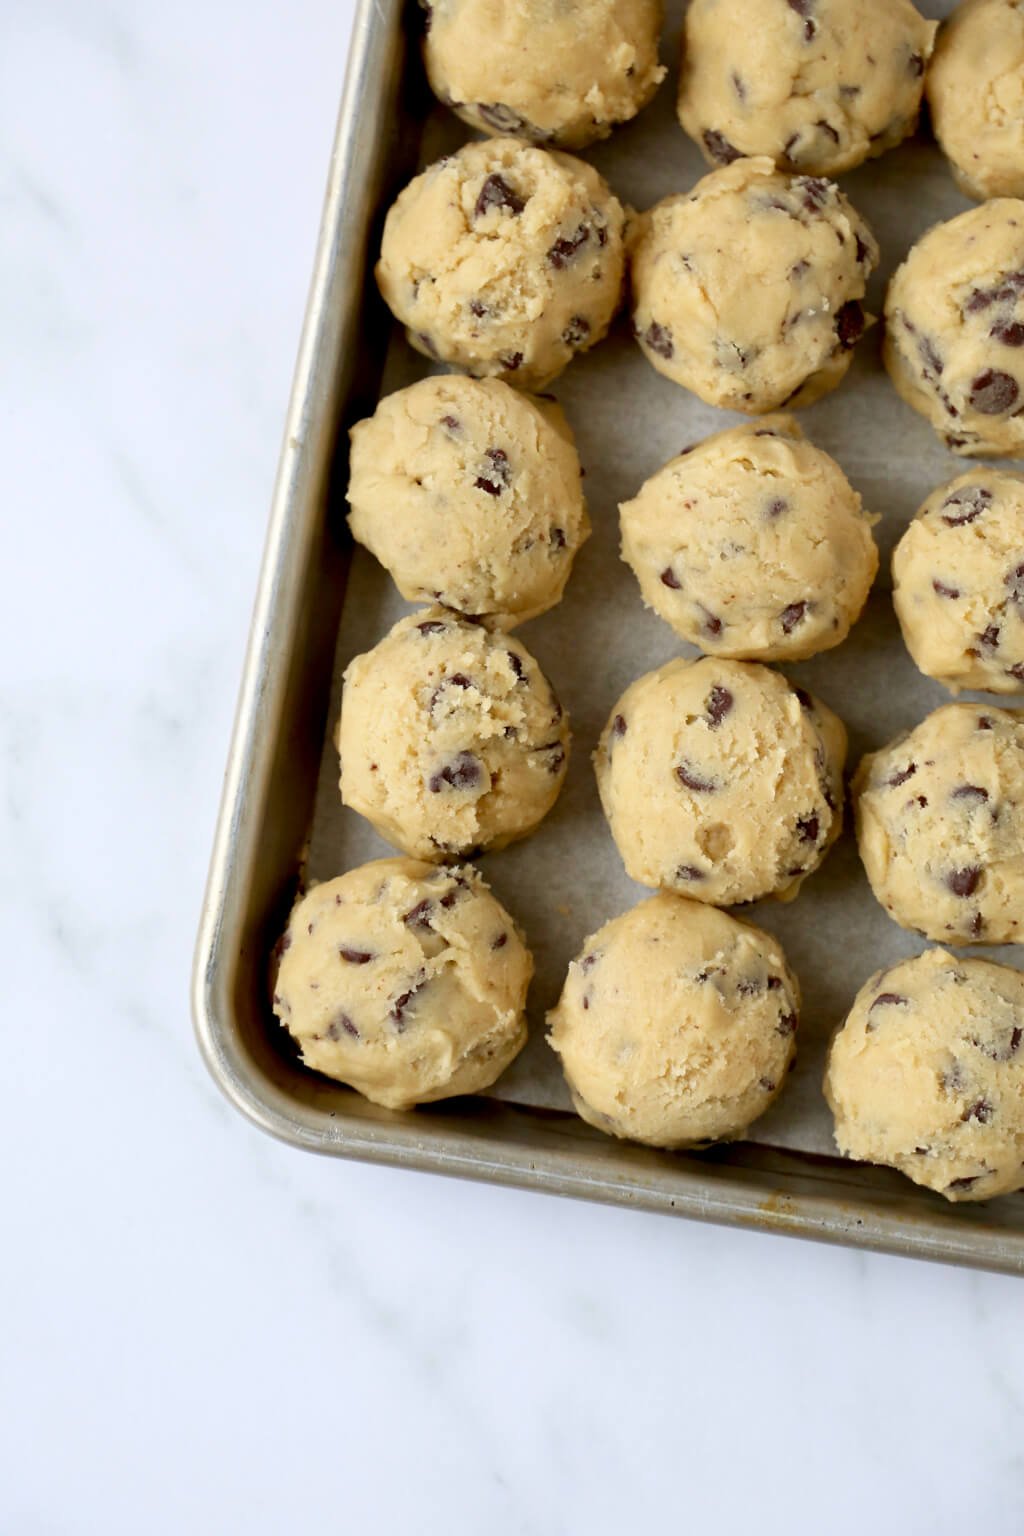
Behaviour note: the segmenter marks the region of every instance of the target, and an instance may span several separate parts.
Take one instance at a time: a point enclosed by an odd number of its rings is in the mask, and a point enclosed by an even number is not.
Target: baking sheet
[[[551,679],[572,721],[573,749],[566,784],[555,808],[531,839],[479,860],[484,877],[524,927],[537,964],[529,1001],[530,1043],[489,1095],[525,1105],[570,1109],[557,1061],[544,1041],[544,1012],[556,1001],[569,961],[596,927],[649,893],[626,877],[600,809],[590,757],[613,703],[631,680],[675,655],[692,653],[661,620],[643,608],[635,578],[619,558],[618,504],[679,449],[744,418],[710,407],[654,372],[632,341],[623,315],[607,340],[579,359],[551,386],[573,427],[586,475],[584,484],[595,533],[579,555],[564,600],[556,609],[516,631]],[[930,490],[966,467],[895,394],[880,364],[880,326],[859,345],[853,366],[840,388],[798,416],[808,437],[835,457],[874,513],[883,565],[866,613],[843,647],[781,670],[821,696],[843,717],[850,735],[850,766],[950,698],[944,689],[919,675],[903,646],[889,596],[888,558],[904,527]],[[925,948],[924,941],[898,928],[873,898],[859,862],[848,809],[845,834],[793,903],[760,902],[738,914],[777,934],[801,982],[803,1003],[796,1067],[782,1096],[750,1132],[755,1143],[834,1155],[829,1114],[820,1090],[827,1038],[872,970]],[[883,258],[868,290],[868,309],[880,315],[886,280],[925,228],[972,206],[955,188],[938,149],[921,133],[902,147],[840,179],[842,188],[874,227]],[[607,178],[621,200],[639,209],[694,184],[707,168],[675,120],[674,100],[681,4],[671,5],[662,56],[670,71],[652,106],[635,122],[584,154]],[[360,817],[339,804],[336,754],[328,735],[320,768],[306,878],[327,879],[358,863],[395,852]],[[361,548],[355,550],[337,648],[329,722],[338,716],[342,672],[352,656],[371,647],[410,606],[400,598],[386,572]],[[433,370],[395,333],[388,353],[382,394],[402,387]],[[426,123],[420,165],[461,145],[469,134],[439,106]],[[1019,945],[975,952],[1020,964]],[[953,7],[941,1],[919,9],[938,18]]]

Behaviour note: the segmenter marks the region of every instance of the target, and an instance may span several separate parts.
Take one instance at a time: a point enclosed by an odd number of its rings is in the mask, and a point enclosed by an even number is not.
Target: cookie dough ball
[[[623,209],[597,171],[577,158],[532,147],[509,137],[468,144],[425,170],[406,187],[388,213],[376,276],[383,297],[417,349],[476,375],[497,375],[524,389],[540,389],[561,372],[575,354],[602,339],[621,300],[624,266]]]
[[[906,645],[920,670],[956,692],[963,687],[1007,694],[1024,691],[1024,474],[977,468],[937,489],[925,502],[897,545],[893,558],[893,599]]]
[[[925,70],[937,24],[924,20],[909,0],[729,0],[691,0],[686,19],[678,106],[681,125],[697,141],[710,163],[726,164],[742,156],[766,155],[785,168],[821,175],[837,175],[894,146],[914,131],[920,107]]]
[[[431,87],[466,123],[487,134],[515,135],[531,141],[579,148],[608,135],[616,124],[631,120],[650,99],[667,71],[657,61],[663,10],[660,0],[494,0],[429,0],[424,56]]]
[[[981,960],[957,958],[934,948],[873,977],[858,994],[848,1018],[833,1040],[823,1089],[835,1119],[835,1139],[841,1153],[858,1160],[891,1166],[952,1201],[982,1200],[1024,1188],[1024,976],[1009,967]]]
[[[671,1149],[739,1137],[776,1097],[794,1055],[799,997],[797,983],[775,938],[716,909],[662,892],[611,921],[587,940],[580,958],[571,964],[558,1006],[549,1014],[549,1042],[560,1057],[576,1109],[585,1121],[611,1134]]]
[[[591,531],[581,488],[581,470],[572,435],[560,408],[554,402],[532,400],[499,381],[448,375],[428,378],[383,399],[373,417],[356,425],[351,432],[350,524],[354,537],[369,548],[391,573],[405,598],[431,599],[506,630],[551,608],[561,597],[576,553]]]
[[[473,1093],[493,1083],[527,1040],[523,1009],[534,963],[514,922],[474,869],[451,870],[395,857],[370,863],[313,888],[294,908],[283,940],[273,1002],[275,1013],[298,1042],[305,1064],[357,1089],[373,1102],[398,1109],[458,1094]]]
[[[867,321],[860,301],[879,254],[873,234],[836,186],[819,178],[785,176],[763,157],[737,162],[702,179],[691,193],[667,197],[638,219],[631,240],[634,334],[655,369],[714,405],[756,414],[788,404],[805,405],[834,388],[845,374]]]
[[[962,191],[977,199],[1024,196],[1024,11],[1017,0],[965,0],[942,27],[927,78],[927,91],[933,129]]]
[[[895,387],[905,401],[927,418],[949,447],[966,456],[1022,456],[1024,448],[1024,200],[1004,199],[988,202],[926,232],[891,280],[886,300],[885,363]]]
[[[355,658],[348,667],[336,740],[341,760],[342,801],[366,817],[388,841],[412,856],[437,861],[469,857],[485,849],[501,847],[530,833],[553,806],[564,780],[570,740],[568,722],[553,691],[534,658],[518,641],[501,637],[446,610],[433,608],[407,616],[371,651]]]
[[[853,784],[859,849],[874,894],[899,924],[934,939],[954,944],[1017,942],[1024,919],[1024,713],[963,703],[946,705],[931,713],[916,729],[861,761]]]
[[[873,520],[835,461],[806,440],[793,417],[780,415],[720,432],[669,462],[645,483],[636,497],[620,507],[623,558],[637,574],[644,600],[683,638],[716,656],[797,660],[840,644],[861,612],[877,568],[878,556],[871,530]]]
[[[706,657],[693,661],[678,658],[634,682],[617,702],[594,755],[601,802],[629,876],[647,886],[676,890],[704,902],[725,906],[773,895],[788,898],[818,865],[841,829],[846,734],[841,722],[829,709],[773,671],[759,665]]]

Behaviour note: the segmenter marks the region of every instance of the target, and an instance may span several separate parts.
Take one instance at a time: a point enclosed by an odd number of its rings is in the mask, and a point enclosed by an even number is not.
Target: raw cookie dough
[[[616,124],[629,120],[649,101],[666,72],[657,59],[663,12],[662,0],[428,0],[420,0],[429,15],[423,54],[432,89],[465,121],[483,133],[515,135],[534,142],[579,148],[608,135]]]
[[[678,108],[681,125],[697,141],[710,163],[726,164],[742,156],[766,155],[785,168],[821,175],[835,175],[893,147],[915,130],[926,70],[937,23],[924,20],[909,0],[700,0],[691,0],[686,18]]]
[[[920,670],[956,692],[963,687],[1007,694],[1024,691],[1024,473],[978,468],[937,489],[925,502],[899,542],[893,556],[893,601],[907,647]]]
[[[621,505],[622,555],[638,578],[644,600],[685,639],[714,655],[762,660],[798,660],[840,644],[860,614],[877,569],[878,553],[871,531],[873,519],[833,458],[804,439],[796,419],[781,414],[720,432],[673,459],[646,482],[634,499]]]
[[[847,372],[855,345],[867,323],[861,302],[867,279],[879,260],[878,246],[868,226],[834,184],[816,177],[787,177],[764,157],[739,161],[703,178],[690,193],[667,197],[638,218],[630,236],[634,330],[643,351],[654,367],[710,404],[757,414],[785,405],[805,405],[834,388]]]
[[[525,1044],[524,1002],[534,964],[518,928],[474,869],[451,870],[399,857],[369,863],[315,887],[296,904],[283,939],[273,1001],[275,1012],[297,1041],[306,1065],[352,1086],[374,1102],[396,1109],[485,1088],[494,1081]]]
[[[434,600],[506,630],[545,611],[560,600],[576,553],[591,531],[581,487],[581,470],[571,431],[557,403],[530,399],[501,382],[449,375],[427,378],[382,400],[374,415],[351,429],[350,524],[354,537],[370,549],[393,576],[404,598]]]
[[[926,80],[933,131],[951,164],[958,185],[965,194],[980,200],[1001,196],[1024,197],[1024,7],[1019,0],[965,0],[942,26]]]
[[[502,637],[439,607],[403,617],[374,649],[353,659],[347,669],[336,740],[341,760],[340,790],[343,802],[365,816],[388,841],[412,856],[437,861],[466,858],[486,848],[498,848],[531,832],[554,804],[565,776],[570,738],[567,718],[535,659],[518,640]]]
[[[1024,200],[998,198],[930,229],[912,248],[890,283],[885,304],[885,362],[895,387],[908,404],[925,416],[950,448],[966,456],[1022,456],[1024,447]]]
[[[586,941],[581,956],[571,963],[559,1003],[549,1015],[549,1043],[559,1055],[577,1112],[589,1123],[610,1134],[672,1149],[738,1137],[775,1099],[794,1055],[800,992],[779,945],[771,936],[718,910],[662,892],[612,920]]]
[[[955,957],[935,948],[877,974],[859,991],[849,1016],[833,1040],[823,1089],[835,1118],[835,1140],[841,1152],[854,1159],[891,1166],[952,1201],[980,1201],[1022,1188],[1024,1179],[1024,976],[1012,968],[987,961]]]
[[[875,895],[897,922],[932,939],[954,944],[1018,942],[1024,917],[1024,713],[964,703],[941,706],[911,732],[861,761],[853,783],[859,851]]]
[[[757,664],[703,657],[696,660],[676,659],[633,682],[614,707],[594,757],[601,801],[628,875],[646,886],[677,890],[702,902],[725,906],[773,895],[788,899],[819,864],[841,829],[846,732],[841,722],[828,708],[772,670]]]
[[[540,389],[561,372],[574,355],[602,339],[621,300],[625,262],[623,208],[595,169],[572,156],[536,148],[509,137],[470,143],[426,169],[405,188],[388,213],[376,275],[383,296],[414,347],[476,375],[498,375],[523,389]]]

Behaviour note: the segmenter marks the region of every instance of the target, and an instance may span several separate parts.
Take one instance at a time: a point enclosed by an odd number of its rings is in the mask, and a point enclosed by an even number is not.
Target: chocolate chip
[[[441,418],[441,425],[445,427],[449,432],[454,433],[459,431],[461,424],[459,420],[452,415],[446,415]]]
[[[616,714],[613,719],[611,733],[613,737],[621,737],[625,735],[627,730],[627,723],[624,717],[620,714]]]
[[[1005,583],[1007,587],[1009,600],[1018,607],[1024,609],[1024,563],[1017,566],[1009,572],[1005,579]]]
[[[662,325],[653,320],[645,332],[639,335],[639,339],[652,351],[664,359],[669,360],[674,356],[674,347],[672,333],[669,327]]]
[[[986,716],[979,716],[977,720],[976,729],[988,731],[993,729],[993,723],[990,717]]]
[[[690,865],[679,865],[675,872],[675,876],[676,880],[684,882],[691,882],[700,881],[706,878],[705,873],[694,866]]]
[[[996,625],[989,625],[984,631],[979,634],[977,638],[982,646],[988,649],[994,649],[998,646],[1000,634],[1000,627]]]
[[[989,1122],[993,1113],[993,1107],[987,1099],[981,1098],[965,1108],[961,1117],[964,1122],[975,1121],[984,1124]]]
[[[1005,414],[1016,404],[1019,396],[1018,382],[1010,375],[999,370],[987,369],[975,377],[971,385],[969,399],[971,406],[981,414],[990,415]]]
[[[830,138],[834,143],[838,145],[840,141],[840,135],[833,126],[824,120],[818,120],[815,125],[817,129]]]
[[[343,1032],[354,1038],[360,1038],[358,1029],[350,1017],[342,1012],[335,1016],[328,1025],[326,1032],[326,1038],[335,1041],[339,1041]]]
[[[984,1043],[976,1037],[972,1037],[972,1043],[985,1055],[994,1061],[1003,1062],[1010,1060],[1017,1052],[1024,1037],[1024,1030],[1019,1026],[1014,1026],[1005,1042],[1001,1045],[989,1044]]]
[[[800,190],[803,207],[810,212],[819,212],[829,201],[831,190],[831,184],[827,179],[820,177],[797,177],[794,182],[794,186]]]
[[[928,800],[926,796],[922,795],[918,795],[908,802],[908,805],[915,803],[921,808],[926,808],[928,804]]]
[[[835,323],[836,331],[841,347],[848,350],[854,346],[863,334],[865,327],[865,318],[862,305],[855,299],[843,304],[837,313]]]
[[[775,975],[768,976],[766,984],[769,991],[779,990],[782,986],[782,978]]]
[[[562,339],[565,344],[574,347],[580,347],[586,342],[590,334],[590,323],[584,316],[574,315],[562,333]]]
[[[951,798],[955,800],[969,800],[975,803],[988,802],[989,794],[987,790],[980,786],[965,783],[957,787],[952,791]]]
[[[588,972],[597,964],[600,957],[600,952],[592,952],[582,956],[579,962],[580,968],[584,973]]]
[[[477,103],[475,110],[485,123],[498,133],[513,135],[526,132],[533,138],[537,131],[531,123],[526,119],[503,103]]]
[[[509,485],[511,477],[511,468],[506,454],[501,448],[491,447],[486,450],[485,457],[488,462],[487,466],[475,480],[475,488],[480,489],[492,496],[497,496]]]
[[[1024,324],[1014,321],[999,321],[994,324],[990,331],[990,336],[1007,347],[1016,348],[1024,346]]]
[[[812,843],[816,843],[820,833],[820,823],[817,815],[812,815],[798,818],[796,822],[796,831],[801,841]]]
[[[717,787],[713,781],[700,777],[688,763],[684,762],[676,767],[675,772],[678,779],[684,786],[695,792],[702,793],[714,793]]]
[[[722,631],[723,625],[722,620],[702,607],[701,611],[703,615],[703,628],[705,632],[712,636],[716,636]]]
[[[942,504],[943,508],[951,507],[956,509],[951,516],[944,514],[942,520],[949,526],[961,526],[973,523],[992,502],[992,492],[984,487],[966,487],[949,496]]]
[[[553,549],[563,549],[567,547],[566,531],[559,527],[552,527],[549,533],[549,543]]]
[[[720,725],[725,716],[731,711],[734,705],[734,697],[728,689],[716,683],[712,688],[705,703],[705,708],[708,718],[710,727],[713,729]]]
[[[904,770],[898,770],[887,779],[884,783],[889,787],[898,787],[907,782],[917,772],[917,766],[916,762],[910,762]]]
[[[784,1036],[790,1035],[796,1032],[798,1025],[798,1015],[794,1012],[790,1011],[781,1016],[776,1027],[777,1033]]]
[[[965,1191],[973,1187],[984,1175],[979,1173],[978,1175],[957,1177],[946,1186],[946,1192],[961,1191]]]
[[[496,173],[491,173],[483,183],[474,210],[474,218],[480,218],[493,208],[504,209],[514,216],[521,215],[526,202],[504,177]]]
[[[393,1001],[388,1017],[395,1023],[400,1032],[404,1031],[407,1011],[419,992],[423,990],[424,982],[422,974],[412,985],[412,986]]]
[[[805,619],[810,605],[805,601],[799,601],[787,606],[780,615],[780,622],[784,633],[788,635]]]
[[[430,635],[443,633],[447,631],[447,626],[443,621],[431,620],[420,623],[416,627],[419,632],[425,635]]]
[[[1006,675],[1011,677],[1019,682],[1024,683],[1024,662],[1019,662],[1012,665],[1006,669]]]
[[[859,233],[855,233],[855,244],[856,258],[859,264],[864,265],[870,265],[872,257],[870,248]]]
[[[522,661],[519,655],[510,649],[505,654],[510,668],[518,682],[526,682],[526,672]]]
[[[747,94],[745,85],[743,80],[735,70],[731,75],[731,81],[735,92],[738,98],[741,102],[745,102]]]
[[[482,780],[482,764],[474,755],[467,751],[462,751],[452,761],[432,775],[428,781],[428,789],[433,793],[438,793],[446,786],[456,790],[472,788]]]
[[[487,305],[481,300],[475,298],[469,301],[469,308],[472,315],[477,318],[482,318],[488,315],[490,311]]]
[[[789,7],[800,17],[804,20],[804,36],[807,41],[812,40],[816,32],[816,24],[811,18],[813,10],[813,0],[788,0]]]
[[[879,1007],[896,1006],[909,1006],[909,1000],[906,996],[890,992],[883,992],[876,997],[869,1008],[869,1013]]]
[[[507,932],[503,931],[492,941],[491,946],[492,951],[496,951],[502,949],[507,944],[508,936]]]
[[[418,903],[403,916],[402,920],[405,925],[417,930],[427,932],[434,932],[427,917],[432,912],[433,903],[428,897]]]
[[[918,336],[916,345],[921,359],[924,373],[928,377],[938,377],[943,373],[944,363],[935,345],[928,336]]]
[[[564,763],[566,755],[564,746],[559,741],[536,748],[537,752],[550,754],[546,766],[548,772],[552,775],[556,775]]]
[[[660,581],[667,587],[673,590],[681,590],[681,584],[670,567],[668,567],[660,573]]]
[[[352,964],[361,966],[371,962],[374,957],[372,953],[342,946],[339,946],[339,954],[342,960]]]
[[[759,1080],[759,1085],[762,1090],[766,1092],[773,1092],[777,1086],[775,1080],[767,1077],[761,1077]]]
[[[933,590],[941,597],[948,599],[958,599],[961,595],[959,589],[954,588],[946,585],[937,579],[933,579],[932,584]]]
[[[719,131],[714,129],[704,130],[702,136],[703,142],[709,156],[720,165],[727,165],[742,157],[741,152]]]
[[[510,354],[504,355],[498,359],[503,369],[507,371],[515,371],[520,367],[523,361],[523,354],[520,350]]]
[[[559,270],[563,269],[576,255],[589,238],[590,232],[589,227],[585,224],[581,224],[572,237],[561,237],[548,249],[547,256],[550,265]]]
[[[951,892],[955,895],[962,898],[970,897],[976,890],[982,875],[981,867],[975,866],[967,866],[949,873],[946,878],[946,883]]]

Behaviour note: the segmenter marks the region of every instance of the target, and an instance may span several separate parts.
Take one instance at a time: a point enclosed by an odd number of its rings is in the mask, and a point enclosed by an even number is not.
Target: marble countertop
[[[226,1105],[204,1071],[188,1021],[188,971],[352,14],[351,0],[185,0],[9,0],[0,10],[2,429],[7,470],[0,710],[5,1025],[3,1344],[0,1348],[0,1532],[7,1536],[330,1529],[497,1535],[682,1529],[775,1532],[1018,1533],[1024,1525],[1024,1292],[1019,1281],[310,1157],[271,1143]]]

